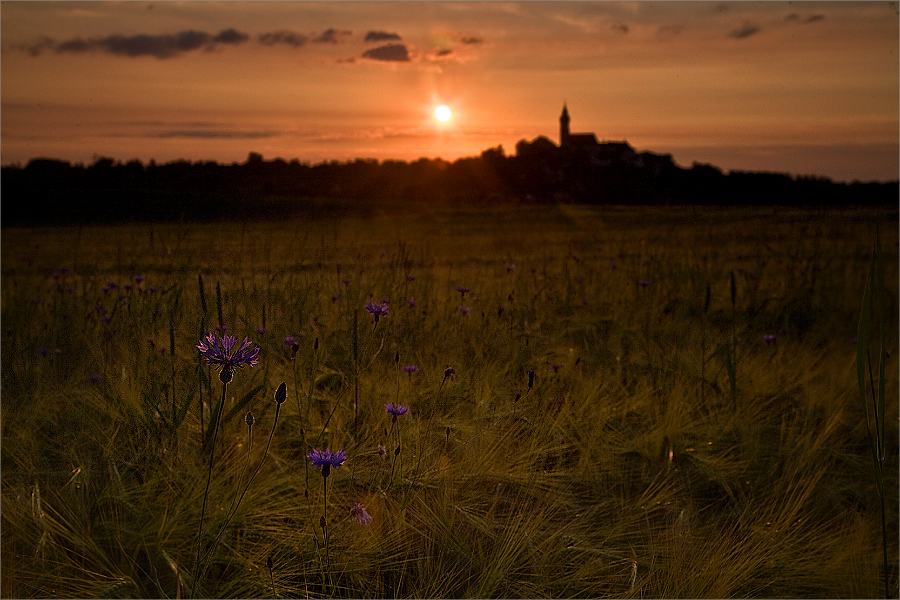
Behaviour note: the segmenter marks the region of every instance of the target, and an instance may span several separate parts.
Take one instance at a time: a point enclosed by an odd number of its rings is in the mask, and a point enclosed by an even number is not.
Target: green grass
[[[195,349],[201,334],[219,324],[216,285],[227,330],[261,346],[259,365],[239,369],[229,384],[203,526],[204,549],[211,545],[239,491],[262,459],[275,414],[274,390],[284,381],[288,392],[266,460],[219,538],[196,585],[197,597],[879,597],[898,580],[898,279],[897,212],[557,207],[452,211],[417,209],[276,224],[166,225],[3,230],[2,243],[2,597],[186,597],[190,594],[209,457],[201,447],[223,387]],[[883,470],[889,569],[883,573],[881,503],[872,473],[871,447],[857,377],[855,339],[876,225],[885,251],[887,301]],[[349,460],[328,479],[329,570],[321,546],[322,478],[305,457],[312,445],[345,450]],[[363,305],[389,298],[390,314],[375,325]],[[375,521],[362,527],[349,514],[354,502],[362,502]],[[247,409],[256,415],[250,468],[247,464]],[[411,406],[391,431],[389,401]],[[353,366],[354,312],[358,320],[358,367]],[[301,342],[295,359],[283,341],[290,334]],[[421,369],[410,377],[400,369],[410,363]],[[448,364],[457,376],[443,381]]]

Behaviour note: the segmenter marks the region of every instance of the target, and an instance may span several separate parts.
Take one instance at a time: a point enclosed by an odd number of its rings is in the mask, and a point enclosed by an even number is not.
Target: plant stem
[[[200,560],[203,520],[204,520],[213,468],[215,456],[215,449],[221,413],[224,408],[224,404],[226,396],[227,383],[223,383],[223,389],[218,411],[216,412],[215,421],[214,432],[210,454],[207,483],[206,483],[198,532],[197,545],[197,550],[195,564],[195,575],[193,579],[190,597],[193,598],[197,581],[200,575]]]

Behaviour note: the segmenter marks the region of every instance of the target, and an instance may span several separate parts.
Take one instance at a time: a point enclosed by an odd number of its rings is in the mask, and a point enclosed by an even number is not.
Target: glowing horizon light
[[[438,121],[445,122],[451,118],[452,114],[451,109],[446,105],[442,105],[437,106],[434,110],[434,116]]]

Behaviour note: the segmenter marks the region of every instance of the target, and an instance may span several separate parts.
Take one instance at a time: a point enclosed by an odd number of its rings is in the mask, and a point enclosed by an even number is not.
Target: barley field
[[[450,209],[381,206],[300,221],[2,229],[2,596],[140,598],[231,597],[620,597],[624,598],[881,597],[898,589],[898,210],[692,209],[557,206]],[[885,255],[887,338],[884,481],[888,573],[884,573],[881,508],[857,372],[857,327],[877,229]]]

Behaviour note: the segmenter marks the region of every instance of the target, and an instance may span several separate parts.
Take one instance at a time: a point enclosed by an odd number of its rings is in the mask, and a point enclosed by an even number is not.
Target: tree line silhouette
[[[711,165],[694,163],[689,169],[676,166],[670,157],[644,153],[629,161],[611,152],[600,161],[597,154],[579,148],[559,147],[544,136],[531,141],[519,141],[514,155],[507,155],[501,146],[485,150],[480,155],[449,162],[438,158],[410,161],[359,159],[345,162],[331,161],[313,165],[294,160],[267,160],[252,151],[245,163],[225,164],[181,160],[164,164],[98,158],[88,166],[51,159],[34,159],[24,166],[3,166],[0,175],[4,202],[0,214],[3,226],[38,224],[138,221],[213,221],[243,219],[281,219],[344,210],[375,209],[382,204],[567,203],[632,205],[867,206],[896,204],[899,182],[837,183],[825,177],[793,176],[782,173],[734,171],[727,173]]]

